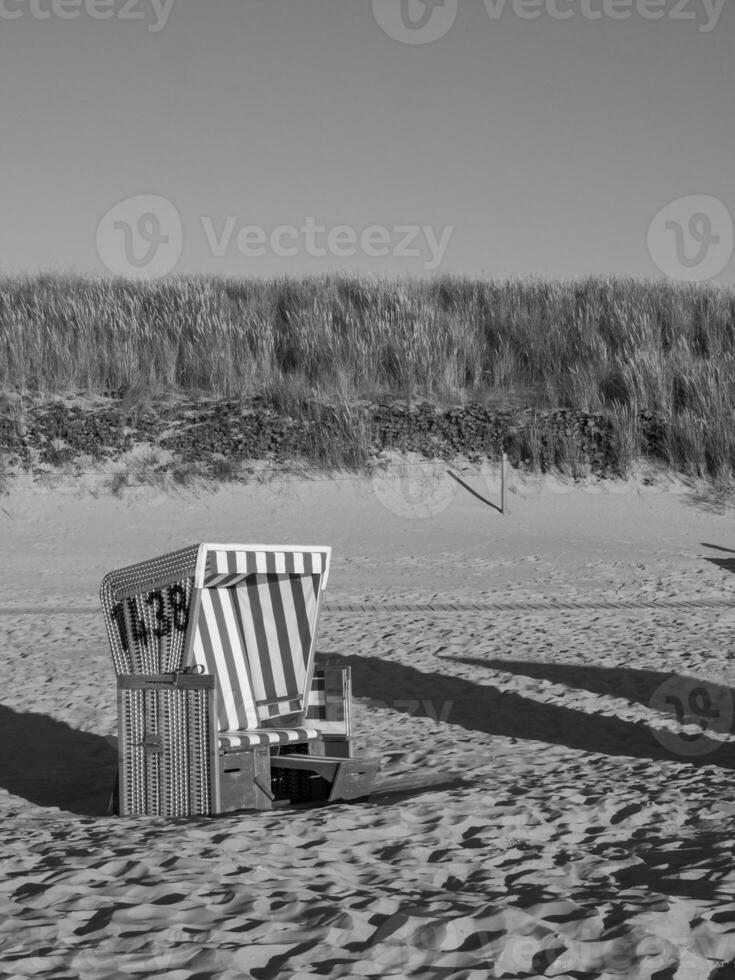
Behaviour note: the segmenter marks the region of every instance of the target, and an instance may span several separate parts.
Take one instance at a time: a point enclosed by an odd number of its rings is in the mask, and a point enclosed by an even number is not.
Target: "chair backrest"
[[[184,664],[199,665],[218,678],[218,724],[221,731],[302,724],[307,708],[307,697],[313,675],[315,638],[322,596],[327,584],[331,554],[330,547],[201,544],[194,579],[190,627]]]
[[[189,616],[194,587],[194,579],[200,547],[196,545],[111,572],[102,581],[100,594],[108,637],[117,674],[156,674],[174,672],[182,666],[189,627]]]

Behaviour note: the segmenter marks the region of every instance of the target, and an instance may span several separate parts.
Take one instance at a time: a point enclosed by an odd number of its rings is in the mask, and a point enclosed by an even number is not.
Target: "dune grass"
[[[641,445],[640,412],[659,412],[667,421],[666,461],[680,472],[724,481],[735,474],[735,288],[623,279],[478,281],[447,277],[431,281],[369,279],[334,275],[302,279],[238,280],[207,277],[171,278],[146,283],[53,276],[0,278],[0,388],[40,398],[71,392],[123,394],[133,403],[169,393],[197,393],[249,399],[258,396],[281,411],[296,411],[311,399],[345,408],[382,397],[447,405],[479,403],[489,406],[602,412],[611,420],[622,465],[636,459]]]

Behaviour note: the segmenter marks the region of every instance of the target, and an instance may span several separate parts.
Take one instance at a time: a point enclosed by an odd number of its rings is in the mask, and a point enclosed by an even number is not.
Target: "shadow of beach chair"
[[[102,607],[118,681],[119,813],[173,816],[222,813],[242,809],[266,810],[278,806],[366,798],[378,769],[377,761],[351,758],[349,668],[314,668],[316,630],[332,552],[326,547],[201,544],[107,574],[101,586]]]

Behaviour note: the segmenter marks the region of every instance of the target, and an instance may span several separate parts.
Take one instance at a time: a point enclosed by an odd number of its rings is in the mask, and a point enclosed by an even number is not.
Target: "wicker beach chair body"
[[[202,544],[108,574],[102,583],[101,596],[118,681],[121,813],[154,813],[173,816],[225,812],[243,808],[268,809],[280,802],[350,799],[366,795],[378,766],[374,762],[350,758],[350,677],[346,668],[314,669],[314,645],[321,603],[329,572],[330,548],[320,547]]]

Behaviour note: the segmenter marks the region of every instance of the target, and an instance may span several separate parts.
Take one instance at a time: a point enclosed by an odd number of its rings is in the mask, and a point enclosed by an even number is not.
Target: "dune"
[[[443,485],[432,509],[420,485],[383,487],[355,477],[290,479],[178,493],[140,487],[118,497],[77,486],[18,486],[0,501],[0,623],[3,671],[0,727],[0,976],[218,978],[424,977],[469,980],[528,977],[723,980],[735,955],[735,741],[733,737],[735,546],[731,514],[702,505],[675,482],[570,487],[547,479],[514,483],[505,516],[480,498],[492,498],[493,482],[471,472],[463,477],[478,493]],[[352,666],[357,751],[382,758],[381,785],[367,803],[184,820],[108,817],[106,811],[116,766],[115,679],[97,597],[100,579],[113,568],[204,539],[331,544],[335,558],[317,646],[319,662]]]

